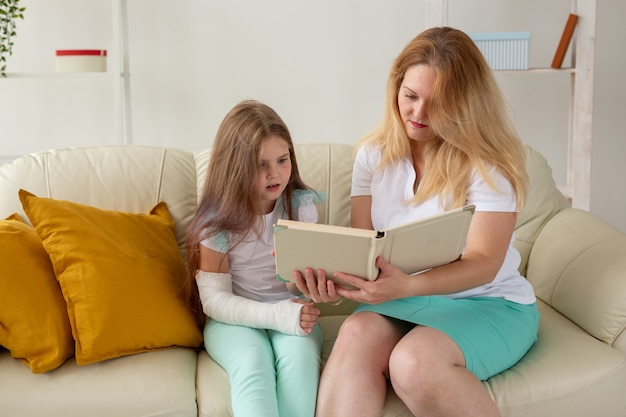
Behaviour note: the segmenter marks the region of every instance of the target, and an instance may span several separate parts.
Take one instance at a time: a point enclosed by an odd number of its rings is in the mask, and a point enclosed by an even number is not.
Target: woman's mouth
[[[428,128],[428,125],[423,124],[415,121],[409,121],[409,122],[413,127],[421,129],[424,128]]]

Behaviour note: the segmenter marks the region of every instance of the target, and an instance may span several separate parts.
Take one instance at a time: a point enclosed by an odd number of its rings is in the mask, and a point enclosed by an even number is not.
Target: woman
[[[388,79],[385,116],[381,124],[360,142],[353,171],[351,214],[353,227],[381,230],[405,222],[468,204],[476,206],[464,252],[459,260],[416,275],[406,275],[380,257],[377,261],[380,272],[377,281],[369,282],[348,274],[336,273],[334,278],[345,287],[327,280],[324,271],[305,270],[304,275],[294,272],[294,280],[301,291],[316,302],[334,302],[341,296],[364,303],[344,323],[322,374],[318,397],[317,416],[378,416],[385,402],[387,380],[415,416],[498,416],[500,412],[480,382],[514,365],[536,340],[539,319],[532,287],[518,271],[520,256],[512,245],[516,218],[525,201],[527,184],[523,146],[508,118],[501,93],[481,52],[465,33],[451,28],[434,28],[425,31],[410,42],[395,60]]]

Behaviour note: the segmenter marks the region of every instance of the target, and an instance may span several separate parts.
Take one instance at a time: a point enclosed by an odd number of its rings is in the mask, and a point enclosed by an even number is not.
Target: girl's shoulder
[[[230,234],[227,230],[223,230],[212,234],[209,236],[204,237],[201,243],[206,247],[221,253],[226,253],[230,248]]]
[[[312,190],[297,189],[293,191],[292,198],[292,204],[296,205],[309,204],[317,204],[322,202],[326,200],[326,193]]]
[[[322,192],[318,192],[311,190],[305,190],[299,189],[294,191],[292,197],[292,206],[294,213],[297,213],[297,220],[314,223],[318,221],[318,214],[316,204],[323,202],[326,198],[326,194]]]

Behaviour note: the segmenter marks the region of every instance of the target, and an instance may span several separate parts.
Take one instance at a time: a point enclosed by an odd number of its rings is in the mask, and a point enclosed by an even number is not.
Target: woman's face
[[[409,68],[406,72],[398,93],[398,105],[399,111],[407,136],[411,139],[417,141],[427,141],[433,139],[435,136],[430,127],[428,115],[428,103],[431,97],[432,90],[436,75],[434,69],[427,65],[419,64]]]
[[[263,141],[260,152],[257,173],[257,188],[261,198],[262,207],[265,215],[273,210],[275,202],[283,192],[289,183],[292,168],[291,163],[289,146],[286,140],[279,136],[273,135]]]

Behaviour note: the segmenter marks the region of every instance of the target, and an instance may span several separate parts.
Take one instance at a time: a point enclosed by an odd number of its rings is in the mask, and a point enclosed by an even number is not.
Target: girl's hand
[[[312,300],[316,303],[328,303],[337,302],[340,297],[336,290],[334,283],[326,278],[325,270],[317,270],[316,272],[311,268],[306,268],[303,275],[299,271],[295,271],[293,275],[293,281],[305,297]]]
[[[292,301],[298,303],[303,304],[300,315],[300,326],[307,334],[311,333],[312,329],[317,325],[317,321],[320,315],[320,310],[315,307],[313,302],[311,302],[299,299],[292,299]]]

